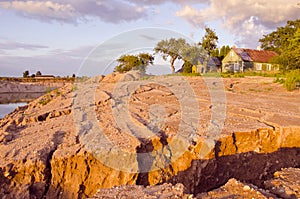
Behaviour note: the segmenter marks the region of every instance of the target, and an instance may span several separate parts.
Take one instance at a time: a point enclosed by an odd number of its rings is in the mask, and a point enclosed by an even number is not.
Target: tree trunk
[[[172,74],[175,74],[175,68],[174,63],[176,59],[174,56],[172,59],[171,57],[171,62]]]

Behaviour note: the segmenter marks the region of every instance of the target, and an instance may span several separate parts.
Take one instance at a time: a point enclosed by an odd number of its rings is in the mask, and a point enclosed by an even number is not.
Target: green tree
[[[221,62],[227,54],[228,54],[231,49],[228,45],[226,46],[222,46],[220,50],[219,56],[218,57]]]
[[[197,65],[202,61],[203,63],[204,57],[203,59],[205,52],[199,45],[187,45],[182,51],[182,59],[184,60],[183,71],[185,73],[191,73],[192,71],[192,67]]]
[[[193,63],[192,65],[189,61],[185,61],[182,67],[183,69],[183,71],[181,72],[186,73],[192,73],[192,71]]]
[[[274,31],[269,34],[263,36],[259,41],[261,43],[261,47],[266,50],[271,50],[276,52],[280,54],[285,51],[285,50],[290,44],[290,38],[294,37],[295,33],[300,26],[300,19],[298,19],[294,21],[287,21],[287,24],[283,27],[279,27]]]
[[[202,40],[199,44],[203,47],[203,49],[207,51],[208,57],[209,55],[208,59],[209,61],[209,57],[212,56],[213,53],[217,46],[218,38],[218,37],[215,32],[211,29],[207,27],[205,29],[206,32]],[[207,61],[205,61],[204,68],[204,74],[207,70]]]
[[[273,61],[279,64],[280,64],[282,70],[286,71],[287,70],[299,69],[300,67],[300,20],[298,19],[294,21],[288,21],[286,25],[282,27],[277,28],[277,30],[269,34],[264,36],[263,38],[258,41],[262,43],[261,44],[262,48],[266,50],[272,50],[280,54],[279,55],[279,56],[274,59]]]
[[[176,60],[182,59],[182,52],[188,45],[185,40],[186,39],[180,38],[178,39],[172,38],[171,39],[159,41],[154,49],[156,53],[160,53],[165,61],[169,58],[170,58],[171,67],[173,75],[175,72],[175,68],[174,64]]]
[[[35,75],[37,76],[41,76],[43,74],[39,71],[37,71]]]
[[[122,55],[117,61],[120,63],[117,67],[116,65],[115,71],[122,72],[126,72],[132,70],[139,70],[145,74],[146,68],[149,64],[153,64],[154,58],[152,55],[145,53],[141,53],[138,55]]]
[[[23,78],[28,78],[29,74],[29,71],[27,70],[23,72]]]
[[[206,51],[198,45],[187,45],[185,49],[182,50],[182,58],[185,62],[189,62],[193,65],[197,65],[205,55],[205,53]]]
[[[220,56],[219,57],[221,61],[226,55],[226,47],[224,46],[222,46],[220,52]]]
[[[225,48],[225,53],[224,57],[229,53],[231,49],[229,45],[228,44]]]
[[[220,53],[219,48],[217,48],[213,51],[212,56],[215,57],[220,57]]]
[[[202,47],[206,50],[209,55],[212,55],[213,51],[216,49],[218,40],[218,36],[216,35],[215,31],[214,31],[211,29],[207,27],[205,29],[206,32],[203,38],[202,37],[202,41],[198,44],[202,45]]]

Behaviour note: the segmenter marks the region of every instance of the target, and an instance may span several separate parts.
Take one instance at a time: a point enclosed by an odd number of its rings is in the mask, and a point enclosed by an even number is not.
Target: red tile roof
[[[272,51],[258,50],[249,49],[237,48],[233,48],[233,49],[237,55],[241,57],[243,60],[244,61],[249,61],[256,62],[267,63],[271,61],[271,59],[279,55],[277,53]]]

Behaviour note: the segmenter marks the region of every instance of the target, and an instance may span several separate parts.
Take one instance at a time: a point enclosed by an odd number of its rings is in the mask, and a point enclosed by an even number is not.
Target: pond
[[[6,115],[13,111],[18,107],[20,106],[24,106],[28,103],[10,103],[8,104],[0,104],[0,119],[4,118],[5,116]]]
[[[24,106],[28,103],[37,98],[45,94],[46,93],[0,93],[0,119],[2,119],[6,115],[11,112],[15,110],[16,108],[20,106]]]

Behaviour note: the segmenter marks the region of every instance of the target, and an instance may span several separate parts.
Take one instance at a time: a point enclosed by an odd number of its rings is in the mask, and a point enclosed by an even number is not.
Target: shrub
[[[236,78],[244,78],[246,76],[244,74],[240,73],[235,73],[233,76]]]
[[[285,82],[284,78],[276,77],[276,80],[275,78],[273,82],[276,83],[284,84]]]
[[[296,87],[300,85],[300,70],[293,70],[289,72],[286,75],[286,81],[285,79],[284,87],[289,91],[291,91],[295,89]]]
[[[51,100],[51,96],[49,94],[47,95],[46,95],[39,100],[38,103],[42,105],[44,105],[48,104]]]

